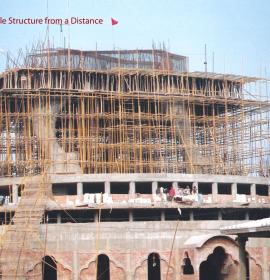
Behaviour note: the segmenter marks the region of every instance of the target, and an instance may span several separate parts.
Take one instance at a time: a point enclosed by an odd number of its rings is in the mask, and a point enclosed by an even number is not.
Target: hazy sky
[[[208,57],[208,69],[212,71],[212,53],[215,52],[215,72],[233,73],[257,76],[270,76],[270,0],[264,0],[125,0],[48,0],[48,14],[50,18],[82,17],[89,18],[104,18],[104,24],[96,26],[88,25],[70,25],[70,42],[71,48],[82,49],[95,49],[97,44],[98,49],[107,49],[118,48],[122,49],[151,48],[153,40],[157,45],[164,42],[168,47],[170,51],[190,57],[190,70],[204,70],[204,44],[207,43]],[[31,47],[33,43],[45,38],[46,25],[0,25],[0,70],[4,68],[4,52],[9,51],[15,56],[19,48]],[[44,18],[47,14],[47,0],[0,0],[0,17],[29,18]],[[56,47],[63,47],[63,40],[60,40],[60,25],[50,25],[50,36]],[[120,23],[112,28],[110,24],[110,17],[116,18]],[[68,42],[68,26],[63,26],[63,33]]]

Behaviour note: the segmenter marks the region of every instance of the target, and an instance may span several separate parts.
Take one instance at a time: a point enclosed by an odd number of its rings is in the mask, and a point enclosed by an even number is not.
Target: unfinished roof
[[[221,233],[226,234],[241,234],[252,237],[253,236],[259,237],[260,234],[263,237],[270,237],[270,218],[263,218],[265,219],[261,219],[247,222],[234,225],[221,228]]]
[[[191,72],[187,73],[188,76],[196,78],[208,79],[215,80],[225,80],[238,83],[248,83],[255,82],[259,80],[262,80],[262,78],[255,77],[251,77],[239,75],[230,74],[226,74],[210,72],[194,71],[196,72]]]
[[[139,69],[164,70],[175,71],[180,72],[187,71],[188,67],[188,59],[187,57],[171,53],[165,50],[159,49],[137,50],[123,50],[97,51],[86,51],[70,49],[44,49],[39,51],[37,50],[27,55],[24,62],[25,67],[37,68],[50,66],[52,68],[63,68],[97,70],[108,70],[116,67],[120,68]]]

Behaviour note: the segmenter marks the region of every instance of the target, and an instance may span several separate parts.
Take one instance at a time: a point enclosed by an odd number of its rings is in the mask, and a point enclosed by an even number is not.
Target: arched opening
[[[57,280],[57,268],[55,260],[49,256],[44,256],[42,260],[42,280]]]
[[[199,272],[200,276],[199,280],[218,280],[223,279],[224,273],[223,268],[227,255],[224,248],[220,246],[217,246],[213,251],[207,258],[207,260],[202,262],[200,265]]]
[[[191,262],[191,259],[189,257],[188,252],[185,252],[185,256],[183,260],[183,265],[182,267],[184,276],[185,275],[189,275],[194,274],[194,270],[193,266]]]
[[[148,280],[160,280],[161,278],[160,262],[160,258],[159,254],[155,253],[151,253],[148,257]]]
[[[102,254],[98,256],[97,261],[97,276],[96,280],[110,280],[110,261],[107,255],[103,254]]]

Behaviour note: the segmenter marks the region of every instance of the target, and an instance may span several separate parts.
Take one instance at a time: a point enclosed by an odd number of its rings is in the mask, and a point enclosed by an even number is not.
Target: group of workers
[[[198,193],[196,185],[191,187],[187,185],[184,189],[182,186],[173,187],[175,186],[158,187],[157,190],[157,195],[161,197],[161,200],[165,201],[188,202],[198,201]]]

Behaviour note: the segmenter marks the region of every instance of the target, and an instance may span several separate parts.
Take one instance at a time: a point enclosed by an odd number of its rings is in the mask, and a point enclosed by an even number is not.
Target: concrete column
[[[249,220],[249,212],[248,209],[245,213],[245,220]]]
[[[257,198],[256,200],[256,184],[251,184],[250,192],[251,196],[251,200],[255,202],[256,202]]]
[[[129,212],[129,222],[133,222],[133,213],[131,209]]]
[[[215,181],[213,184],[212,182],[212,199],[214,203],[217,199],[218,191],[218,185]]]
[[[232,193],[233,199],[234,201],[236,199],[237,191],[237,184],[236,183],[232,183],[232,187],[231,185],[232,189]]]
[[[18,202],[18,185],[14,184],[12,186],[12,199],[13,203],[17,204]]]
[[[155,181],[153,182],[152,183],[152,193],[153,195],[156,194],[157,189],[158,185],[158,183],[159,182]]]
[[[266,279],[270,280],[270,275],[268,259],[268,248],[264,246],[262,249],[263,249],[263,254],[262,258],[263,262],[262,268],[263,274],[263,279],[268,280]]]
[[[135,183],[136,182],[133,181],[129,182],[129,193],[130,195],[134,195],[135,193]]]
[[[248,279],[247,278],[247,266],[246,249],[245,249],[247,238],[245,237],[238,236],[238,240],[239,250],[239,256],[240,272],[239,279],[244,280]]]
[[[110,194],[111,192],[110,185],[110,181],[105,181],[105,186],[104,184],[105,188],[105,193],[106,193]]]
[[[193,210],[190,210],[189,216],[190,220],[190,221],[194,221],[194,215]]]
[[[83,183],[82,182],[78,182],[77,185],[77,195],[82,195],[83,193]]]
[[[75,280],[78,280],[78,255],[77,251],[74,250],[73,253],[73,272],[72,270],[73,278],[71,279]]]
[[[178,182],[173,182],[173,184],[172,184],[174,188],[176,188],[177,190],[178,186]]]
[[[125,268],[126,272],[126,280],[133,280],[134,278],[133,274],[134,274],[135,269],[133,265],[134,261],[133,257],[132,250],[128,249],[126,249],[126,262],[127,264]]]
[[[161,212],[161,221],[165,221],[165,211],[163,209]]]
[[[97,209],[94,214],[94,222],[96,222],[96,224],[99,220],[99,213]]]
[[[57,224],[60,224],[61,222],[61,214],[59,211],[57,214]]]
[[[222,211],[220,209],[218,212],[218,220],[222,220]]]

